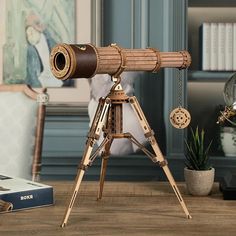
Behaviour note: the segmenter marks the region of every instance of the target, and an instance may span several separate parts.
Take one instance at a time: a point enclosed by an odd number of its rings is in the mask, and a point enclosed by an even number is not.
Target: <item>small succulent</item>
[[[207,170],[211,169],[211,167],[209,163],[209,155],[208,155],[210,147],[211,147],[212,141],[206,146],[204,137],[205,137],[205,133],[203,129],[199,132],[198,126],[195,131],[195,133],[191,127],[191,134],[189,142],[185,140],[186,147],[185,158],[186,156],[186,161],[185,163],[186,167],[192,170]]]

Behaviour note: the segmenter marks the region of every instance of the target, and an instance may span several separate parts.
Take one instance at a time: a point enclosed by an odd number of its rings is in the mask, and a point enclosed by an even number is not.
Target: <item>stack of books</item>
[[[236,23],[203,23],[200,29],[200,39],[201,47],[200,45],[201,60],[202,70],[219,71],[236,71]]]

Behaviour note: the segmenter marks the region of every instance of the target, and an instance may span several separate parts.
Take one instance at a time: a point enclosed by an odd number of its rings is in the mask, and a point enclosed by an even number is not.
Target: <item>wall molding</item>
[[[178,130],[172,127],[169,121],[169,115],[172,110],[178,106],[178,90],[175,88],[178,88],[178,69],[165,69],[164,76],[165,83],[164,88],[164,116],[166,132],[166,142],[167,156],[182,156],[184,151],[184,139],[186,135],[186,130]],[[164,32],[163,31],[164,39],[164,51],[176,51],[183,50],[187,48],[187,24],[186,20],[187,14],[187,1],[166,0],[164,3],[164,16],[163,20],[166,24],[168,26],[163,28]],[[181,75],[183,79],[182,85],[181,98],[183,107],[187,106],[186,105],[186,95],[187,73],[185,70]]]

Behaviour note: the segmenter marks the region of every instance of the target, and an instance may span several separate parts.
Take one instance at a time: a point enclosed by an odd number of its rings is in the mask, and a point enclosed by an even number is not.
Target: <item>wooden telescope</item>
[[[190,66],[191,58],[187,51],[171,52],[160,52],[156,49],[152,48],[144,49],[122,49],[114,44],[107,47],[96,47],[91,44],[81,45],[76,45],[60,44],[52,49],[50,59],[51,69],[54,76],[59,79],[64,80],[71,78],[90,78],[97,74],[107,74],[114,75],[118,74],[121,69],[124,71],[144,71],[157,72],[161,67],[170,68],[175,68],[184,69]]]
[[[63,80],[74,78],[89,78],[97,74],[110,74],[114,84],[106,97],[100,99],[93,121],[88,134],[84,152],[78,171],[74,185],[73,192],[68,204],[61,226],[64,227],[67,222],[77,195],[85,172],[99,154],[100,152],[102,159],[100,181],[100,186],[97,199],[100,200],[102,196],[106,170],[108,159],[110,155],[110,148],[114,139],[125,138],[139,147],[151,160],[162,168],[188,219],[191,219],[190,215],[173,177],[168,167],[168,163],[162,153],[154,136],[154,132],[150,127],[140,106],[135,96],[130,97],[126,95],[120,84],[121,79],[120,74],[124,71],[144,71],[157,72],[160,68],[165,67],[183,69],[187,68],[191,62],[191,57],[187,51],[173,52],[160,52],[156,49],[151,48],[145,49],[124,49],[114,44],[108,47],[96,47],[90,44],[80,45],[74,45],[60,44],[52,49],[50,61],[52,72],[56,78]],[[142,128],[144,135],[152,148],[153,152],[150,151],[142,144],[130,133],[123,132],[123,106],[124,102],[130,104]],[[100,136],[102,130],[104,134],[104,139],[98,148],[93,151],[94,145]]]

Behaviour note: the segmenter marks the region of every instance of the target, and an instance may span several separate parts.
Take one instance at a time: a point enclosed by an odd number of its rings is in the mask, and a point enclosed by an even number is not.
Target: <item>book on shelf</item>
[[[236,23],[233,23],[233,71],[236,71]]]
[[[226,23],[225,26],[225,58],[225,69],[228,71],[232,71],[233,67],[233,24],[231,23]]]
[[[219,23],[218,26],[218,56],[217,54],[218,62],[218,70],[222,70],[222,71],[226,69],[225,66],[225,24],[223,23]]]
[[[200,53],[201,53],[202,57],[202,69],[205,70],[210,70],[210,40],[211,36],[210,23],[203,23],[200,29],[200,34],[202,38],[203,39],[199,41],[202,43],[202,49]]]
[[[202,70],[219,71],[231,71],[236,70],[236,23],[212,23],[204,22],[200,28],[199,40],[200,44],[200,50],[201,68]]]
[[[216,23],[211,23],[210,26],[210,70],[217,70],[218,68],[218,24]]]
[[[3,175],[0,175],[0,212],[13,211],[23,210],[23,209],[40,207],[52,205],[53,203],[53,189],[51,186],[40,183],[35,182],[24,179],[11,177]]]

